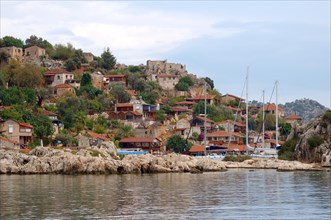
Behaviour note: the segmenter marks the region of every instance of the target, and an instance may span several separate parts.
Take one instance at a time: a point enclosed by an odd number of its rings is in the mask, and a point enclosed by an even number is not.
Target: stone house
[[[126,85],[126,76],[122,74],[117,74],[119,75],[104,75],[104,86],[107,87],[107,85],[111,84],[112,83],[123,83],[121,84]]]
[[[231,101],[241,102],[245,100],[246,99],[243,99],[237,96],[230,94],[226,94],[222,96],[221,97],[221,103],[229,103]]]
[[[5,148],[20,149],[20,143],[9,139],[7,138],[0,137],[0,148]]]
[[[217,131],[216,132],[208,133],[207,136],[207,140],[210,141],[223,141],[225,143],[229,143],[230,140],[232,142],[243,143],[243,139],[244,137],[239,133],[235,132]]]
[[[178,135],[179,135],[184,138],[191,137],[192,137],[192,134],[195,133],[200,134],[201,132],[201,128],[198,126],[192,126],[190,131],[191,122],[193,121],[186,119],[181,119],[177,121],[174,129],[174,133]]]
[[[196,102],[188,101],[181,101],[183,102],[178,102],[176,103],[176,107],[180,108],[193,109],[193,106],[197,104]]]
[[[88,130],[85,135],[89,138],[89,146],[96,146],[103,142],[103,141],[107,141],[110,139],[105,136],[106,135],[98,134],[96,133]]]
[[[219,123],[218,122],[219,127],[223,128],[225,131],[230,132],[234,132],[245,133],[246,129],[246,125],[242,123],[233,121],[231,120],[225,120],[227,121],[223,121]]]
[[[285,118],[285,120],[286,122],[292,124],[292,125],[296,124],[300,124],[302,122],[302,118],[300,116],[293,114],[289,115]]]
[[[160,147],[160,143],[156,138],[150,137],[131,137],[127,138],[124,138],[120,140],[119,145],[121,150],[135,150],[139,149],[145,151],[149,151],[147,152],[151,153],[162,150],[161,149]]]
[[[216,130],[216,126],[214,121],[208,118],[204,119],[206,118],[203,116],[199,116],[195,117],[195,118],[192,123],[192,126],[200,127],[200,130],[203,131],[204,131],[204,126],[206,120],[206,126],[207,132],[211,132]]]
[[[27,146],[29,144],[28,143],[32,141],[33,127],[33,126],[27,123],[20,122],[10,119],[6,120],[4,120],[0,121],[0,128],[2,135],[3,135],[8,139],[17,143],[18,143],[23,146]]]
[[[23,50],[22,48],[18,48],[14,46],[10,46],[12,47],[2,47],[0,48],[0,52],[6,52],[10,57],[10,58],[18,61],[21,62],[23,61]]]
[[[24,59],[25,61],[29,61],[33,60],[38,59],[42,56],[46,56],[46,52],[45,49],[41,48],[37,46],[33,46],[26,48],[24,51]]]
[[[276,107],[277,107],[276,105],[272,103],[271,105],[270,103],[266,105],[265,104],[264,109],[265,113],[268,114],[276,115]],[[283,118],[284,118],[284,109],[283,109],[279,107],[278,108],[278,117]],[[261,109],[262,111],[262,108]]]
[[[104,78],[104,75],[102,73],[98,72],[93,72],[91,75],[92,81],[92,85],[96,88],[100,89],[104,89],[104,86],[106,82],[106,78]]]
[[[147,67],[146,72],[148,80],[154,81],[158,83],[164,90],[173,90],[178,82],[180,77],[184,75],[187,75],[188,73],[185,66],[181,64],[172,63],[168,63],[167,60],[158,60],[154,61],[148,60],[147,63]]]
[[[74,74],[70,73],[67,71],[63,69],[52,69],[54,70],[50,70],[44,73],[45,85],[48,86],[55,87],[56,85],[65,84],[67,80],[73,80],[74,78]]]
[[[171,74],[158,74],[153,77],[153,79],[156,79],[152,81],[156,81],[162,88],[162,89],[167,90],[172,90],[176,87],[175,86],[179,81],[180,76],[179,75]]]
[[[68,84],[59,84],[54,87],[53,94],[58,97],[60,97],[67,94],[75,94],[75,90],[74,87]]]
[[[206,98],[207,105],[208,104],[212,105],[214,102],[214,96],[210,95],[198,95],[192,98],[186,98],[187,101],[195,102],[196,103],[200,103],[198,102],[202,101],[204,102]]]
[[[171,74],[180,75],[187,74],[186,66],[178,63],[168,63],[167,60],[158,60],[154,61],[150,60],[147,60],[147,73],[148,75],[153,74]]]

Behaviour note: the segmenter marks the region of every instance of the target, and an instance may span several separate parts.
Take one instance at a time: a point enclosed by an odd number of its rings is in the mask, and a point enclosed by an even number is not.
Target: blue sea
[[[0,175],[1,192],[0,219],[6,219],[319,219],[331,220],[331,172],[324,171],[320,172],[278,172],[274,170],[258,170],[232,169],[225,172],[216,172],[197,174],[186,173],[156,174],[100,175]]]

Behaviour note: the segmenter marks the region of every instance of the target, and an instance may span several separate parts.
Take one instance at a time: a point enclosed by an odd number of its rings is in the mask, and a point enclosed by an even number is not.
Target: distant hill
[[[301,117],[304,122],[307,122],[323,113],[327,110],[327,108],[316,101],[314,100],[303,98],[305,99],[296,100],[293,102],[285,103],[285,105],[279,104],[279,107],[283,108],[285,111],[285,116],[287,116],[291,114],[295,114]]]

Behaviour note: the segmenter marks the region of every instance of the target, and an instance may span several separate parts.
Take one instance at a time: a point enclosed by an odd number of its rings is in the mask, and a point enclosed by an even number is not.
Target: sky
[[[214,81],[215,87],[222,95],[227,93],[245,97],[246,93],[242,93],[247,71],[249,75],[249,100],[262,101],[262,91],[265,90],[265,100],[275,102],[275,95],[271,96],[275,81],[278,80],[278,102],[284,104],[298,99],[307,98],[315,100],[331,109],[330,37],[330,0],[320,1],[181,1],[12,1],[0,0],[1,11],[0,37],[11,36],[24,40],[33,34],[47,40],[54,45],[70,43],[75,47],[99,56],[108,46],[119,63],[130,65],[146,64],[146,60],[164,60],[185,65],[189,73],[195,74],[199,77],[209,77]]]

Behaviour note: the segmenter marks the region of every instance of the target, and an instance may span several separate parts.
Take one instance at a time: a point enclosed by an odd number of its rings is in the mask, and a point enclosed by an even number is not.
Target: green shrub
[[[278,159],[284,160],[288,160],[290,161],[294,160],[294,153],[297,142],[297,140],[296,139],[292,139],[288,141],[284,143],[284,144],[278,152]]]
[[[242,162],[246,160],[251,159],[252,158],[248,155],[227,155],[224,159],[223,161],[239,162]]]
[[[99,157],[99,155],[102,157],[107,157],[100,152],[96,150],[92,150],[91,148],[90,152],[91,156],[95,157]]]
[[[331,121],[331,110],[327,110],[323,116],[323,120]]]
[[[323,139],[319,138],[321,137],[315,136],[311,136],[313,137],[308,138],[308,143],[310,147],[311,148],[315,148],[323,143]]]

